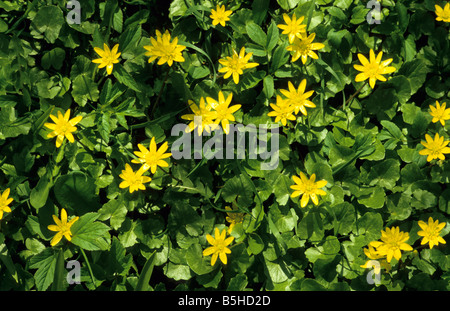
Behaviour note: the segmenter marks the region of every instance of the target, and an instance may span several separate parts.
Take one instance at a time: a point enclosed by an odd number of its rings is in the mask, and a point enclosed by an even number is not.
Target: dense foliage
[[[450,114],[444,103],[450,104],[450,6],[446,1],[423,0],[275,0],[233,1],[187,0],[72,1],[54,0],[0,1],[0,277],[0,290],[284,290],[450,290],[450,258],[448,244],[450,204],[448,147]],[[188,157],[175,157],[173,147],[181,135],[173,127],[186,124],[193,140],[199,132],[203,144],[230,126],[279,125],[279,132],[258,133],[258,142],[277,143],[278,166],[264,170],[264,146],[254,155],[250,145],[232,151],[232,157],[206,158],[206,152],[184,149]],[[67,273],[76,278],[76,263],[80,264],[80,281],[69,285]],[[203,116],[199,124],[194,116]]]

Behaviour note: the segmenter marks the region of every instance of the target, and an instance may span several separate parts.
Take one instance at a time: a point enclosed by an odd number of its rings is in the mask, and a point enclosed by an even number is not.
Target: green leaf
[[[189,267],[195,274],[199,275],[203,275],[212,272],[214,268],[211,264],[211,260],[210,256],[206,257],[203,256],[201,246],[198,244],[192,244],[186,251],[186,260]],[[219,258],[217,262],[220,262]]]
[[[71,93],[73,97],[75,102],[81,106],[85,106],[88,101],[93,102],[97,101],[99,97],[99,92],[97,84],[90,77],[86,75],[82,74],[77,76],[73,81],[72,87],[72,91]]]
[[[64,252],[61,248],[58,253],[55,265],[55,268],[54,277],[51,290],[54,291],[62,291],[65,289],[64,286],[64,282],[66,281],[65,277]]]
[[[60,70],[63,64],[63,62],[65,58],[65,51],[61,48],[57,47],[47,52],[42,56],[41,63],[44,69],[48,70],[51,66],[52,67],[57,70]]]
[[[246,23],[246,27],[247,33],[251,40],[257,44],[265,48],[267,40],[267,37],[265,33],[261,28],[261,27],[254,22],[250,21]]]
[[[56,264],[58,258],[58,254],[54,248],[46,248],[45,250],[38,254],[34,256],[30,259],[30,269],[37,269],[34,275],[34,278],[36,285],[37,290],[42,291],[47,290],[52,283],[54,279]]]
[[[42,207],[46,204],[48,197],[50,191],[53,185],[53,182],[51,177],[51,173],[45,173],[39,180],[35,188],[31,191],[30,198],[30,203],[34,208],[38,209]]]
[[[117,64],[114,68],[113,73],[114,77],[118,80],[118,82],[123,84],[124,85],[137,92],[141,92],[140,86],[128,71],[125,70],[122,65]]]
[[[101,250],[105,250],[109,247],[110,241],[110,237],[108,232],[110,228],[103,223],[96,221],[99,216],[99,213],[87,213],[82,216],[72,225],[71,230],[72,234],[72,238],[71,242],[75,245],[79,246],[83,249],[92,251]]]
[[[65,21],[62,10],[58,6],[54,6],[44,6],[40,7],[38,11],[34,17],[32,21],[31,26],[39,32],[44,34],[45,39],[50,43],[54,43],[58,37],[61,29]]]
[[[147,291],[149,286],[149,282],[153,271],[155,260],[155,255],[156,251],[154,251],[148,259],[145,264],[140,274],[137,285],[136,286],[135,291]]]
[[[75,171],[68,174],[60,176],[55,182],[54,189],[54,193],[60,205],[65,208],[72,210],[74,214],[81,215],[87,212],[96,211],[99,209],[99,204],[98,197],[96,194],[96,187],[94,179],[83,173]]]

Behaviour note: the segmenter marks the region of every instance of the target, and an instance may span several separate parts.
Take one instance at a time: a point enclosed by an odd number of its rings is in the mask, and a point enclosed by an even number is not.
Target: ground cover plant
[[[0,1],[0,290],[72,291],[119,290],[293,290],[450,290],[450,260],[448,244],[450,202],[449,125],[450,115],[450,5],[448,1],[421,0],[372,1],[346,0],[261,0],[248,1],[168,0]]]

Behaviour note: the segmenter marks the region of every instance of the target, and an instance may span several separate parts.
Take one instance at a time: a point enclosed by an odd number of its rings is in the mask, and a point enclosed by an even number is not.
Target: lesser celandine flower
[[[412,251],[413,249],[410,245],[405,242],[409,240],[409,233],[400,231],[399,227],[394,227],[390,228],[387,227],[385,231],[381,230],[381,241],[373,241],[368,244],[377,249],[378,254],[382,256],[386,256],[387,262],[390,263],[393,257],[394,258],[400,261],[401,257],[401,251]]]
[[[166,63],[170,66],[172,66],[173,62],[184,62],[185,60],[181,52],[187,47],[178,44],[178,38],[175,36],[171,42],[171,35],[167,29],[163,35],[159,30],[156,30],[156,38],[150,38],[151,44],[143,47],[148,51],[144,54],[149,57],[148,62],[150,63],[159,58],[157,64],[162,65]]]
[[[385,268],[388,272],[389,271],[391,267],[389,263],[386,262],[386,260],[378,260],[385,257],[385,255],[380,254],[373,246],[369,245],[368,248],[364,248],[364,252],[365,254],[370,260],[365,263],[366,264],[359,266],[362,268],[370,268],[374,267],[374,271],[376,274],[380,274],[381,270],[381,268]],[[377,267],[372,264],[372,260],[376,260],[380,263]]]
[[[110,51],[110,49],[106,43],[104,43],[103,50],[102,49],[98,47],[94,47],[95,52],[102,58],[95,59],[91,62],[99,64],[98,68],[102,68],[106,67],[106,70],[108,75],[112,73],[113,69],[113,65],[119,63],[118,59],[121,54],[122,53],[118,52],[119,44],[116,44]]]
[[[243,222],[243,221],[245,214],[237,211],[237,209],[232,209],[231,207],[227,206],[224,208],[229,211],[231,212],[227,212],[226,222],[227,220],[230,224],[228,232],[230,235],[235,225]]]
[[[3,213],[5,212],[10,213],[11,211],[9,205],[13,200],[12,198],[8,198],[8,197],[10,193],[10,188],[8,188],[4,190],[0,197],[0,221],[3,217]]]
[[[134,151],[135,155],[139,157],[138,159],[134,159],[130,162],[135,163],[142,164],[142,168],[144,172],[150,169],[154,175],[158,167],[167,167],[170,165],[163,159],[169,158],[172,154],[166,152],[168,148],[168,143],[166,142],[163,143],[159,149],[155,141],[155,137],[153,137],[150,142],[149,149],[145,148],[142,144],[138,144],[139,151]]]
[[[428,224],[420,220],[418,224],[422,230],[417,232],[418,235],[423,237],[421,245],[428,243],[431,250],[436,244],[436,247],[439,243],[446,244],[446,242],[440,235],[442,229],[446,226],[446,222],[439,223],[439,220],[434,221],[432,217],[429,217]]]
[[[51,241],[51,246],[55,246],[62,238],[63,236],[69,241],[71,241],[72,234],[71,230],[71,226],[80,218],[78,216],[73,218],[68,222],[67,213],[64,207],[61,211],[61,219],[57,219],[59,218],[55,215],[52,215],[55,225],[49,225],[48,228],[51,231],[57,232],[54,236]]]
[[[212,9],[211,12],[210,18],[213,20],[212,23],[215,26],[219,24],[224,27],[226,26],[226,22],[230,20],[229,16],[232,14],[232,10],[226,10],[225,5],[221,6],[217,5],[216,10]]]
[[[119,177],[123,179],[123,180],[119,185],[120,188],[125,188],[129,187],[129,192],[132,193],[135,191],[140,190],[145,190],[146,188],[144,184],[150,182],[151,178],[147,176],[143,176],[144,171],[142,167],[135,172],[131,167],[129,164],[126,164],[124,169],[119,176]]]
[[[436,106],[429,105],[430,110],[430,114],[433,118],[432,121],[433,123],[440,122],[442,126],[445,126],[445,121],[450,120],[450,108],[446,109],[446,105],[445,101],[441,106],[437,100],[436,102]]]
[[[301,16],[301,17],[297,19],[295,13],[293,14],[291,19],[285,12],[283,15],[284,22],[285,20],[286,25],[281,24],[277,25],[277,27],[283,30],[282,34],[288,35],[289,43],[293,43],[294,39],[298,36],[300,36],[304,34],[306,34],[306,25],[303,25],[302,23],[304,19],[304,16]]]
[[[444,137],[436,133],[434,139],[428,134],[425,135],[426,142],[422,141],[421,140],[421,144],[426,148],[419,151],[419,155],[427,155],[427,161],[430,162],[435,159],[445,160],[444,154],[450,153],[450,147],[447,147],[450,141],[444,141]]]
[[[203,131],[209,133],[216,128],[217,124],[214,123],[216,115],[216,112],[212,109],[211,105],[207,104],[204,98],[202,96],[198,106],[192,100],[188,100],[189,105],[193,113],[194,114],[190,114],[182,115],[181,118],[185,120],[191,121],[186,129],[186,132],[191,132],[196,128],[198,136],[202,135]]]
[[[292,56],[292,62],[294,62],[300,58],[304,65],[309,57],[313,59],[318,59],[318,55],[313,51],[320,50],[326,46],[322,43],[313,42],[316,34],[312,32],[309,36],[303,35],[295,37],[291,45],[290,45],[285,49],[291,52]]]
[[[48,139],[49,138],[57,137],[56,142],[56,147],[59,148],[66,137],[72,144],[74,141],[74,137],[72,133],[78,129],[74,126],[82,120],[82,116],[78,116],[70,120],[70,108],[63,114],[58,110],[58,116],[50,115],[50,117],[54,122],[54,124],[50,123],[44,123],[44,126],[52,130],[54,130],[47,135]]]
[[[374,88],[377,80],[384,81],[388,80],[382,75],[393,73],[396,69],[393,67],[388,65],[394,60],[392,58],[382,61],[383,52],[381,50],[376,57],[373,49],[370,49],[369,56],[369,60],[363,55],[359,53],[357,55],[362,65],[354,65],[354,68],[359,71],[362,71],[355,78],[355,82],[361,82],[369,79],[369,84],[372,89]]]
[[[232,100],[232,93],[229,94],[226,99],[222,91],[219,91],[218,100],[216,100],[210,97],[206,98],[207,103],[213,108],[215,112],[215,124],[221,124],[224,132],[227,134],[229,133],[229,121],[235,121],[234,113],[242,107],[238,103],[237,105],[229,106]]]
[[[307,99],[315,92],[313,91],[309,91],[305,93],[307,79],[303,79],[296,90],[294,86],[289,80],[288,85],[288,90],[281,89],[280,92],[287,98],[286,101],[289,105],[293,107],[295,115],[300,111],[304,115],[308,115],[305,107],[312,108],[316,107],[316,105]]]
[[[294,175],[292,178],[296,184],[289,187],[295,191],[291,195],[292,199],[302,194],[301,203],[301,208],[305,207],[308,203],[310,198],[314,204],[318,206],[318,199],[317,195],[326,195],[325,191],[320,188],[326,187],[327,181],[325,180],[315,181],[317,175],[312,174],[309,180],[303,172],[300,172],[300,178]]]
[[[444,8],[440,7],[439,5],[435,5],[435,12],[437,16],[436,19],[436,21],[443,21],[449,23],[450,23],[450,2],[447,2]]]
[[[275,122],[281,122],[283,126],[286,126],[288,120],[294,121],[297,119],[294,115],[294,108],[284,99],[279,95],[277,95],[276,100],[276,104],[271,103],[270,105],[273,110],[267,114],[267,115],[271,117],[275,117]]]
[[[227,238],[226,236],[227,232],[224,228],[220,233],[218,228],[215,228],[215,237],[213,237],[209,234],[206,235],[206,240],[213,246],[206,248],[203,252],[203,256],[207,256],[212,255],[211,261],[211,265],[214,265],[218,256],[223,264],[227,264],[227,254],[231,254],[231,250],[227,247],[235,238],[231,236]]]
[[[250,62],[249,61],[253,53],[245,53],[245,47],[242,47],[239,54],[233,49],[233,55],[230,57],[226,57],[219,60],[219,63],[224,66],[218,71],[225,74],[223,78],[228,79],[231,75],[235,84],[239,84],[239,75],[243,75],[243,70],[253,68],[259,65],[258,63]]]

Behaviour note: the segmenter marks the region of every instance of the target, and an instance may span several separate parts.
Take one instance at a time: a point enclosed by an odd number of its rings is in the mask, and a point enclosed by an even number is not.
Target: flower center
[[[366,70],[367,70],[366,72],[369,77],[376,77],[378,74],[380,67],[380,65],[375,63],[370,63],[372,64],[367,65]]]
[[[69,130],[70,126],[69,122],[63,121],[59,124],[59,126],[58,130],[63,134],[70,132]]]

